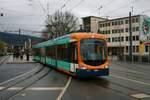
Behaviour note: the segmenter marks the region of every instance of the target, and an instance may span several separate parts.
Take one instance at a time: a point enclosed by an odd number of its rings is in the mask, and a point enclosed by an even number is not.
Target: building
[[[91,19],[96,18],[97,18],[98,22],[98,24],[95,24],[95,23],[92,19],[91,22],[87,21],[89,22],[84,22],[85,21],[87,20],[83,20],[83,24],[84,29],[85,28],[88,26],[90,26],[90,32],[91,31],[96,32],[100,34],[106,34],[108,37],[108,53],[110,56],[115,55],[120,57],[121,55],[122,59],[128,59],[129,55],[130,42],[129,31],[129,17],[125,17],[114,19],[105,19],[94,17],[92,15]],[[142,58],[148,60],[149,50],[148,45],[144,45],[144,42],[146,42],[148,38],[150,31],[150,27],[149,29],[150,23],[150,19],[148,16],[142,15],[136,15],[131,17],[132,29],[132,54],[133,54],[132,58],[135,60],[139,61],[140,57],[142,56],[145,58]],[[145,30],[148,31],[145,35]],[[91,27],[93,26],[95,26],[95,28]],[[143,23],[147,23],[146,25]],[[89,27],[87,28],[88,30],[89,28]],[[90,19],[89,17],[88,19]],[[94,22],[94,25],[93,24]],[[88,25],[85,25],[86,24]],[[149,58],[150,60],[150,57]],[[90,25],[89,24],[90,23]]]
[[[90,16],[86,16],[88,17],[84,17],[82,18],[83,22],[83,27],[84,31],[89,32],[94,32],[94,33],[98,31],[99,27],[99,22],[101,21],[105,21],[106,19],[100,17]]]

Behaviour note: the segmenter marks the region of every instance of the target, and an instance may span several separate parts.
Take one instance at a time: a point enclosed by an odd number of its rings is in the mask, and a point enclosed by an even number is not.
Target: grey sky
[[[94,16],[99,16],[99,11],[100,11],[100,16],[104,17],[108,16],[108,18],[115,18],[124,16],[128,16],[128,12],[131,11],[131,6],[133,6],[133,15],[142,14],[140,13],[150,16],[150,8],[149,3],[150,5],[150,0],[0,0],[0,13],[4,13],[4,17],[0,17],[0,31],[8,30],[11,31],[15,31],[19,29],[20,28],[25,30],[40,31],[42,30],[45,24],[45,22],[46,14],[49,12],[49,14],[53,14],[56,10],[66,11],[70,11],[76,15],[79,19],[82,17],[93,15]],[[24,33],[31,34],[30,32],[24,31]],[[98,9],[100,7],[102,8],[99,10]],[[141,12],[146,11],[143,13]],[[81,19],[80,22],[81,24]],[[48,7],[49,4],[49,8]]]

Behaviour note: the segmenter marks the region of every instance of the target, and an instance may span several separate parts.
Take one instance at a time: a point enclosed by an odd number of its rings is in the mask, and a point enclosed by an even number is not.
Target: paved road
[[[82,80],[73,79],[70,85],[62,99],[63,100],[105,100],[135,100],[139,99],[146,100],[150,100],[150,76],[149,78],[150,72],[150,65],[137,64],[129,63],[115,62],[111,62],[111,69],[110,76],[100,77],[90,79],[92,78],[90,78]]]
[[[33,99],[40,100],[90,100],[138,100],[150,100],[150,76],[149,78],[150,72],[150,65],[142,64],[125,63],[121,62],[111,62],[110,67],[111,65],[111,69],[110,76],[98,77],[82,79],[68,78],[69,76],[63,74],[53,70],[46,76],[40,80],[30,87],[20,93],[9,100],[35,100]]]
[[[6,64],[2,64],[0,67],[0,83],[8,80],[22,74],[27,72],[30,71],[36,67],[38,66],[34,66],[37,64],[35,63],[27,63],[15,64],[17,63],[13,64],[14,63],[9,64],[5,63]]]

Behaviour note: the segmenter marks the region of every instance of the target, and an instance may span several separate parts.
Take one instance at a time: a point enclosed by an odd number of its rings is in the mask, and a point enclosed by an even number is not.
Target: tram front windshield
[[[84,39],[80,41],[80,45],[81,49],[80,48],[81,52],[81,56],[84,63],[89,65],[96,66],[103,64],[106,60],[107,54],[106,42],[104,40],[96,39]]]

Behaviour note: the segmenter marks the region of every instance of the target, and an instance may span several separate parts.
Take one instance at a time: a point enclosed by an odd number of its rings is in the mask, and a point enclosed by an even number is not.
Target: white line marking
[[[38,69],[40,67],[37,67],[32,70],[26,73],[20,75],[16,77],[10,79],[6,81],[0,83],[0,86],[4,84],[17,79],[18,78],[28,74]]]
[[[137,93],[139,94],[133,94],[130,96],[137,98],[137,99],[141,99],[145,98],[150,97],[150,95],[141,93]]]
[[[61,100],[62,97],[66,91],[68,87],[71,82],[72,77],[69,77],[69,79],[66,85],[62,91],[59,95],[56,100]]]
[[[127,78],[114,75],[110,75],[113,77],[121,79],[126,80],[133,82],[135,82],[141,84],[147,85],[150,86],[150,83],[147,83],[140,81],[135,80]]]
[[[42,91],[45,90],[43,91],[50,90],[63,90],[65,88],[63,87],[35,87],[37,88],[33,87],[31,88],[25,89],[28,90],[41,91]]]
[[[31,87],[24,90],[35,91],[44,91],[57,90],[63,90],[65,88],[63,87]],[[22,87],[12,87],[10,88],[6,89],[8,90],[20,90],[24,88]],[[0,90],[4,89],[6,87],[0,87]]]

